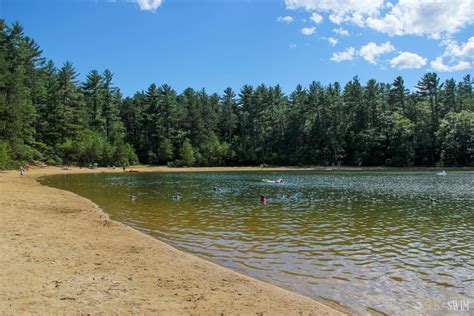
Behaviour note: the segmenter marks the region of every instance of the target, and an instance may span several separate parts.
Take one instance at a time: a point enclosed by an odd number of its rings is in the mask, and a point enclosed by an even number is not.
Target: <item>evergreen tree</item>
[[[178,164],[182,166],[190,166],[194,165],[196,159],[195,158],[195,153],[189,139],[185,139],[183,143],[179,153],[180,157]]]
[[[82,86],[83,91],[89,118],[88,119],[90,127],[97,131],[101,133],[105,133],[105,121],[103,115],[103,111],[106,107],[104,104],[104,99],[103,78],[97,70],[91,70],[87,76],[85,81]]]
[[[398,111],[403,114],[405,114],[406,108],[406,100],[408,93],[409,95],[409,90],[405,88],[403,78],[399,75],[394,81],[390,90],[389,99],[390,112]]]
[[[433,164],[437,161],[438,152],[437,143],[435,135],[438,125],[439,127],[440,113],[439,91],[440,89],[439,82],[439,78],[436,73],[426,73],[418,83],[416,87],[418,91],[419,96],[428,103],[430,112],[430,125],[429,134],[430,142],[429,146],[430,158],[430,163]]]
[[[398,166],[429,165],[468,166],[473,164],[473,82],[469,74],[460,82],[450,79],[441,84],[437,73],[427,73],[419,81],[414,92],[407,91],[402,76],[398,77],[390,84],[369,80],[364,86],[356,76],[342,88],[338,82],[326,86],[318,82],[311,82],[307,89],[300,85],[286,96],[280,86],[257,86],[243,85],[237,97],[231,88],[226,89],[222,96],[188,88],[179,94],[168,85],[151,84],[146,91],[141,91],[130,97],[123,98],[119,88],[113,84],[113,75],[110,70],[89,72],[83,82],[78,82],[78,75],[70,62],[57,69],[52,61],[46,62],[38,45],[24,33],[18,22],[8,26],[0,19],[0,168],[14,167],[37,158],[51,163],[73,163],[83,165],[97,162],[102,165],[126,165],[139,162],[156,164],[195,165],[257,164],[380,165]]]
[[[226,142],[230,144],[232,140],[234,133],[237,127],[238,119],[236,112],[237,112],[237,104],[235,100],[236,95],[231,88],[227,88],[224,92],[221,102],[221,106],[219,110],[219,117],[218,122],[220,130],[220,135]]]

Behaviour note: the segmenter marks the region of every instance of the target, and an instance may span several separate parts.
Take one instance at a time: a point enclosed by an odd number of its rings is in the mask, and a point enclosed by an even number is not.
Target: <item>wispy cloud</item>
[[[336,46],[338,42],[338,40],[332,37],[331,37],[327,38],[327,39],[329,43],[332,47]]]
[[[349,61],[353,60],[353,55],[354,57],[355,50],[353,47],[349,47],[344,51],[340,52],[336,52],[332,54],[331,60],[335,62],[339,63],[343,61]]]
[[[286,23],[290,23],[294,21],[294,18],[291,16],[279,16],[277,19],[278,22]]]
[[[147,11],[155,12],[157,8],[161,6],[163,1],[164,0],[136,0],[140,8],[140,10]]]
[[[456,63],[449,65],[445,64],[442,57],[437,57],[435,60],[431,61],[431,66],[435,71],[444,72],[452,72],[465,70],[470,69],[474,67],[474,63],[472,63],[465,61],[459,61]]]
[[[311,35],[315,33],[316,29],[315,27],[305,27],[300,30],[302,34],[307,35],[307,36]]]
[[[323,18],[321,15],[315,12],[313,12],[310,18],[314,23],[319,24],[322,22]]]
[[[431,61],[431,67],[435,70],[441,72],[452,72],[470,69],[474,67],[474,36],[469,38],[467,42],[460,45],[453,39],[449,39],[442,42],[442,46],[445,46],[445,50],[442,56],[435,58],[435,60]],[[448,61],[445,63],[444,59],[445,57]]]
[[[333,33],[334,32],[342,36],[348,36],[349,34],[349,32],[345,29],[341,27],[333,29]]]

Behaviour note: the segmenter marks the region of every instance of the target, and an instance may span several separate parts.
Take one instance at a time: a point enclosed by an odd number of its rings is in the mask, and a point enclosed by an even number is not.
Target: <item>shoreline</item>
[[[76,313],[138,313],[143,314],[154,313],[170,315],[196,314],[207,315],[257,315],[343,315],[352,313],[349,309],[333,304],[320,302],[250,277],[177,249],[159,240],[138,231],[124,224],[114,221],[93,202],[74,193],[45,186],[36,181],[39,177],[51,175],[89,173],[122,173],[122,169],[100,168],[95,170],[74,168],[66,170],[56,167],[32,168],[23,178],[16,171],[0,172],[0,247],[2,251],[0,263],[4,268],[0,273],[0,313],[44,313],[53,314]],[[277,171],[304,170],[300,168],[266,168],[262,170],[258,167],[192,168],[140,167],[132,167],[144,172]]]

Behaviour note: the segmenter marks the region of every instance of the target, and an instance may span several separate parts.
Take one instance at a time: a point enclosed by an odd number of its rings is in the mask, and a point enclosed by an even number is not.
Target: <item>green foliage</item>
[[[18,23],[8,26],[0,19],[0,169],[37,159],[48,163],[118,165],[144,163],[189,166],[196,165],[205,166],[250,164],[293,165],[368,165],[415,166],[443,164],[453,166],[474,165],[473,132],[474,98],[472,91],[474,83],[468,74],[460,82],[450,79],[442,83],[436,73],[427,73],[419,80],[413,93],[405,87],[403,78],[399,76],[390,84],[370,80],[364,84],[356,76],[343,87],[337,82],[326,85],[313,81],[306,89],[299,84],[289,95],[285,95],[280,86],[243,86],[238,93],[227,87],[222,96],[188,88],[179,94],[168,85],[151,84],[146,90],[125,98],[113,83],[113,74],[110,70],[89,72],[83,82],[77,81],[78,75],[69,61],[57,69],[51,60],[47,63],[35,42],[24,34],[22,28]]]
[[[167,163],[172,161],[173,159],[174,154],[173,149],[174,151],[173,145],[169,139],[165,138],[159,145],[158,156],[159,157],[161,162],[167,164]]]
[[[176,162],[177,166],[193,166],[196,160],[195,153],[189,139],[185,139],[179,151],[179,153],[180,159]]]
[[[8,153],[8,147],[6,143],[2,142],[0,142],[0,170],[4,170],[10,168],[11,166],[11,160]]]
[[[459,113],[450,113],[442,120],[438,135],[441,145],[441,161],[444,165],[453,166],[474,166],[474,112],[463,111]]]

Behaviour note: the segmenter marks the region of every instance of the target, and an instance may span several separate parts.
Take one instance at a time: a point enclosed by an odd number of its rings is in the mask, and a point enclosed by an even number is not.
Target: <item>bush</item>
[[[3,170],[10,168],[11,168],[11,159],[8,153],[8,146],[4,142],[0,142],[0,169]]]
[[[168,163],[168,162],[173,160],[173,155],[174,149],[172,144],[170,140],[166,138],[160,144],[158,153],[158,157],[160,161],[160,163]]]
[[[177,160],[176,163],[177,166],[193,166],[196,160],[195,153],[189,139],[185,139],[180,150],[180,160]]]
[[[124,165],[126,166],[131,165],[138,164],[138,158],[132,146],[128,144],[121,144],[116,147],[115,152],[113,158],[113,164],[121,166]]]
[[[76,164],[84,166],[91,164],[97,163],[103,166],[112,165],[118,166],[136,164],[138,163],[138,158],[132,146],[128,144],[118,141],[113,144],[108,143],[104,136],[94,131],[86,130],[79,135],[74,139],[68,139],[64,142],[56,146],[56,150],[60,158],[59,161],[64,164]]]

